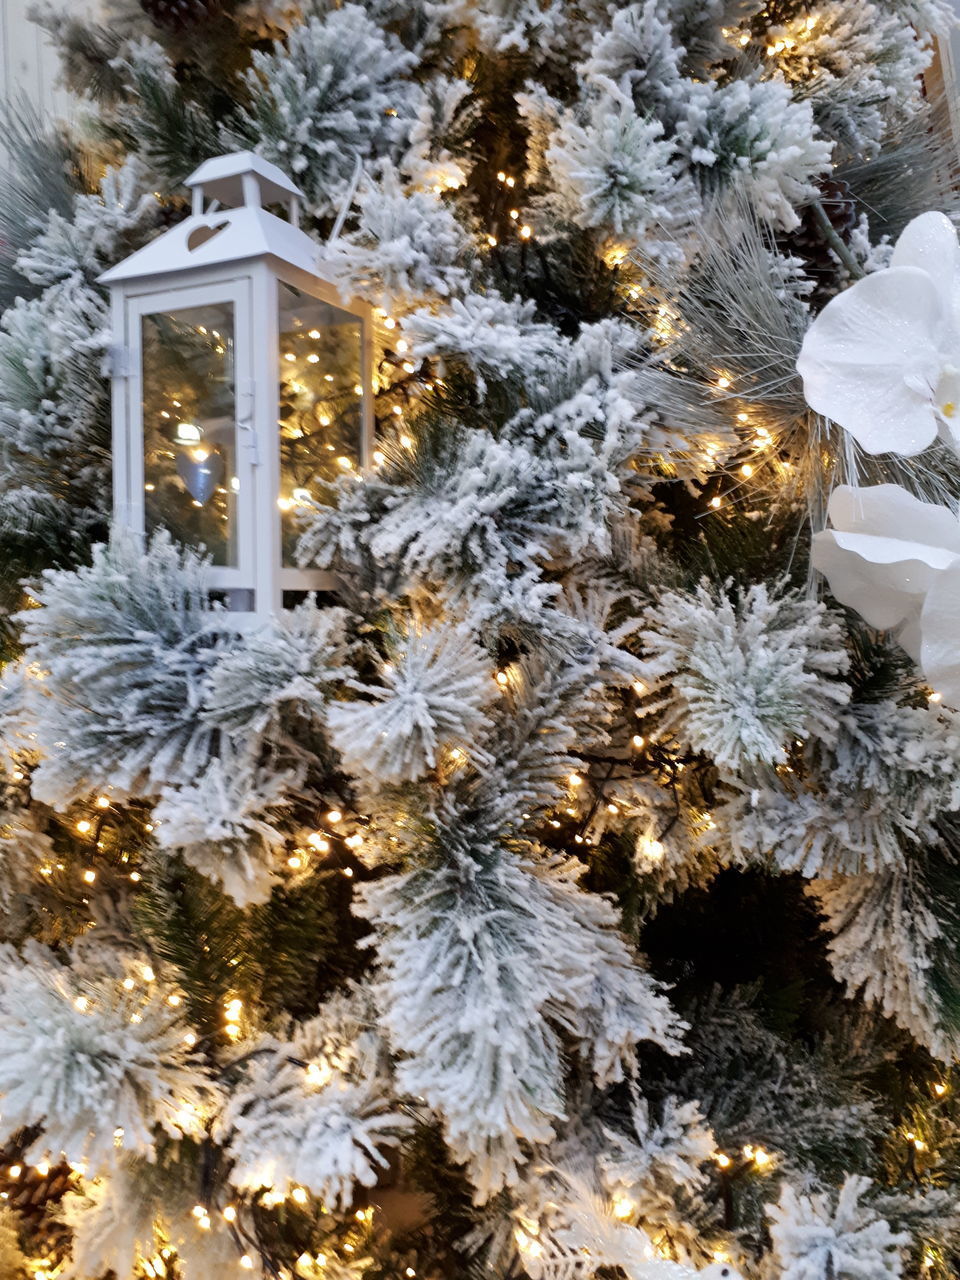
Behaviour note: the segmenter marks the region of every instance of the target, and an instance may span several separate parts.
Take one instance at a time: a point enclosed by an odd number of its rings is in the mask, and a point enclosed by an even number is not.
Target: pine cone
[[[223,10],[223,0],[138,0],[143,11],[157,27],[175,32],[179,32],[208,21],[212,18],[221,14]]]
[[[17,1132],[0,1152],[0,1193],[8,1206],[15,1209],[27,1220],[34,1220],[42,1215],[50,1202],[57,1203],[71,1184],[76,1181],[76,1175],[68,1164],[61,1162],[56,1165],[33,1166],[24,1159],[23,1151],[37,1135],[37,1130]]]
[[[813,209],[808,207],[802,210],[800,224],[788,234],[777,238],[781,251],[804,260],[807,273],[817,283],[810,300],[817,310],[836,292],[838,284],[838,264]],[[856,202],[848,185],[844,181],[828,178],[819,182],[819,201],[835,232],[845,244],[849,244],[858,221]]]

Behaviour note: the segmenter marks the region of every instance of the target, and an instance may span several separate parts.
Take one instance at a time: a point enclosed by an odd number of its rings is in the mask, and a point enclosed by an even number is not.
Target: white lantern
[[[206,549],[212,559],[211,586],[238,615],[262,619],[305,593],[334,585],[330,574],[296,568],[297,509],[322,496],[325,482],[345,473],[355,474],[370,461],[373,434],[371,308],[347,302],[318,273],[318,245],[299,228],[299,191],[280,169],[248,151],[207,160],[187,181],[194,201],[191,216],[100,277],[111,289],[113,335],[113,456],[114,514],[117,525],[144,535],[164,526],[179,543]],[[267,205],[284,205],[289,221],[267,211]]]

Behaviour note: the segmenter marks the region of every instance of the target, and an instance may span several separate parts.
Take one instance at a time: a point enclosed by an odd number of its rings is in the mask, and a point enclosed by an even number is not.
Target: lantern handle
[[[328,244],[332,244],[338,239],[355,196],[363,168],[363,157],[357,153],[352,177],[339,211],[333,228],[328,238]]]

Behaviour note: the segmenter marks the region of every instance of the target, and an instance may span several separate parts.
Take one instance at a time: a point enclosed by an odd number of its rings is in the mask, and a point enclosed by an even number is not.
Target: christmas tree
[[[457,1280],[942,1279],[960,1263],[960,642],[960,461],[952,421],[960,399],[956,147],[930,66],[952,14],[944,0],[349,0],[108,0],[99,22],[42,12],[83,113],[69,132],[15,111],[4,123],[11,163],[0,187],[0,947],[0,1280],[221,1280]],[[303,194],[302,226],[345,306],[312,329],[287,299],[278,425],[284,564],[328,576],[256,626],[241,626],[211,576],[230,559],[230,449],[205,445],[197,420],[233,424],[232,339],[191,312],[146,317],[143,391],[148,538],[112,522],[111,375],[119,358],[102,274],[189,218],[188,177],[212,156],[258,155]],[[369,383],[351,362],[357,304],[375,321]],[[356,449],[361,394],[372,396],[376,433],[369,459]]]

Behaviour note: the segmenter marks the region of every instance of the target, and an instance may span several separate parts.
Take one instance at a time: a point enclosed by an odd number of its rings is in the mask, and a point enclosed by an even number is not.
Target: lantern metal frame
[[[250,152],[208,160],[186,181],[193,194],[193,214],[99,278],[110,287],[112,326],[112,432],[115,523],[143,538],[146,528],[142,326],[144,316],[222,303],[233,305],[236,496],[236,565],[212,565],[209,572],[210,589],[225,594],[235,624],[263,619],[283,608],[283,593],[328,590],[336,586],[336,575],[326,571],[284,567],[282,560],[281,467],[279,420],[281,373],[279,288],[282,283],[359,321],[361,402],[358,447],[360,468],[371,465],[373,453],[373,310],[368,304],[346,299],[322,275],[318,245],[299,228],[299,191],[282,171]],[[286,205],[288,222],[263,207],[266,203]],[[222,208],[220,202],[240,199],[243,204]]]

